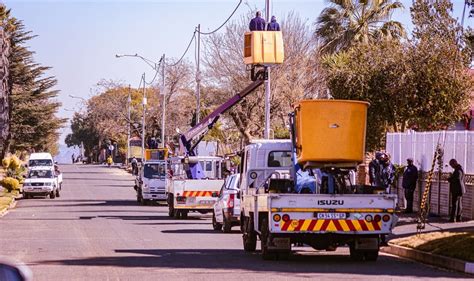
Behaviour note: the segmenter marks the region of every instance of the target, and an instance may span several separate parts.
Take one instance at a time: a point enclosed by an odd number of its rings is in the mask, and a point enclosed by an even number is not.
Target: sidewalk
[[[424,263],[457,271],[474,274],[474,263],[471,262],[435,254],[397,245],[389,242],[389,246],[381,248],[381,251],[387,253],[396,255]],[[424,229],[420,233],[441,232],[450,232],[459,233],[463,232],[474,233],[474,221],[469,221],[457,223],[449,223],[447,218],[433,217],[429,217]],[[392,240],[412,236],[417,234],[416,214],[410,215],[402,214],[398,223],[393,232],[393,234],[388,236],[388,240]]]

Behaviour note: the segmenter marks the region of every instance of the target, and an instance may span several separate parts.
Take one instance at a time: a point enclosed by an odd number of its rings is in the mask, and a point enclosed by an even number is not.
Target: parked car
[[[223,230],[223,232],[227,233],[231,231],[232,226],[236,226],[240,225],[240,192],[239,188],[240,178],[240,174],[234,174],[227,177],[219,193],[217,202],[214,205],[213,215],[212,222],[214,230]]]
[[[60,186],[54,168],[49,166],[34,166],[29,169],[28,175],[23,184],[23,196],[25,200],[33,196],[48,196],[52,199],[60,196]]]

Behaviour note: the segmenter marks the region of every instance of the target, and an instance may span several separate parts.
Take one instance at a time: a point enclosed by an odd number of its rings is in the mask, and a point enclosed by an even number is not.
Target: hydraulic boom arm
[[[194,149],[201,140],[203,136],[192,146],[192,141],[197,137],[203,134],[212,128],[217,121],[220,116],[242,100],[244,98],[255,90],[261,85],[262,85],[267,78],[267,73],[266,68],[257,72],[255,81],[253,82],[240,92],[235,95],[217,108],[194,127],[190,129],[185,133],[180,136],[180,152],[186,155],[191,156],[195,156]]]

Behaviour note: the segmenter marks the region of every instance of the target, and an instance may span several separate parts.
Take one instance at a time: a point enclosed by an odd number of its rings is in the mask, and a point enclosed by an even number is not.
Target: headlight
[[[31,183],[27,182],[26,181],[23,185],[24,187],[29,186],[31,186]]]
[[[45,181],[44,186],[50,186],[53,184],[50,182],[46,182]]]

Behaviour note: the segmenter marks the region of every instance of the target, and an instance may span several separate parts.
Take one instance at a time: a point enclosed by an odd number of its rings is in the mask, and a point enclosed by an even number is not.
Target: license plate
[[[194,197],[188,197],[187,199],[187,203],[195,203],[196,202],[196,198]]]
[[[214,201],[208,200],[202,200],[201,199],[200,204],[206,205],[210,205],[214,203]]]
[[[317,219],[345,219],[346,217],[346,213],[317,213],[316,216]]]

